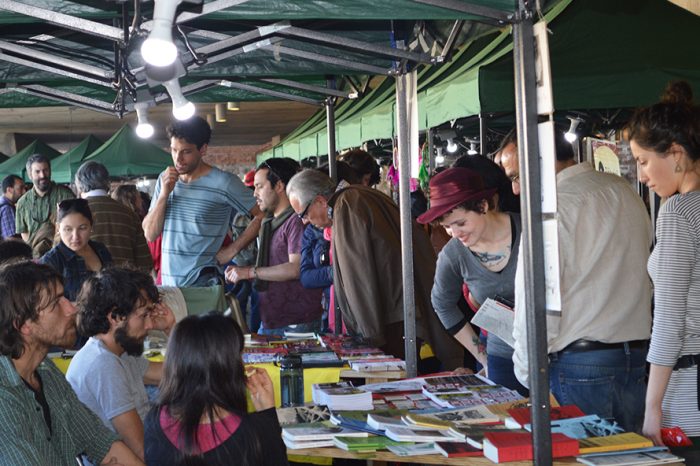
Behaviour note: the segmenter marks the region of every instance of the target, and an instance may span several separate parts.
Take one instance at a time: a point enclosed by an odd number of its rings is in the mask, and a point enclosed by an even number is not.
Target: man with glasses
[[[51,179],[51,167],[49,159],[41,154],[33,154],[26,161],[26,171],[33,184],[33,188],[17,201],[16,222],[16,233],[21,235],[22,239],[32,246],[34,257],[38,258],[52,248],[55,234],[56,213],[58,203],[66,199],[76,198],[75,194],[67,188],[55,184]]]
[[[105,427],[93,413],[80,402],[61,372],[47,356],[50,347],[72,348],[76,338],[76,309],[64,296],[61,276],[51,267],[26,261],[0,267],[0,465],[37,465],[72,466],[76,464],[76,457],[84,454],[95,464],[144,465],[130,449]]]
[[[154,241],[162,234],[161,272],[163,285],[180,287],[209,286],[221,284],[223,277],[221,265],[226,264],[243,248],[253,241],[258,233],[262,216],[253,196],[238,177],[207,164],[202,158],[206,155],[211,135],[211,129],[205,120],[196,116],[184,121],[173,122],[167,129],[169,135],[173,165],[165,170],[158,178],[149,212],[142,222],[147,241]],[[222,244],[237,212],[248,212],[254,217],[248,227],[233,243],[222,249]]]
[[[77,300],[79,328],[81,334],[91,337],[74,357],[65,376],[81,401],[100,418],[106,427],[118,434],[131,449],[142,459],[144,454],[144,438],[143,421],[150,407],[149,400],[144,384],[159,384],[162,372],[162,363],[150,362],[142,356],[145,338],[150,329],[161,330],[169,334],[175,322],[172,312],[168,307],[160,303],[159,293],[150,276],[138,270],[114,267],[90,278],[85,282]]]
[[[377,190],[354,184],[336,192],[336,183],[325,174],[315,170],[304,170],[293,177],[286,188],[292,208],[308,222],[319,228],[332,227],[333,280],[336,301],[349,332],[363,336],[389,354],[399,357],[404,357],[403,323],[404,319],[399,208],[389,197]],[[430,302],[430,295],[435,269],[436,258],[428,236],[413,222],[413,248],[416,301],[416,330],[419,338],[430,343],[446,370],[462,366],[463,352],[459,344],[449,336],[437,319]]]
[[[262,323],[260,333],[282,335],[286,332],[320,332],[322,325],[321,289],[305,289],[299,280],[300,270],[302,239],[306,223],[302,221],[305,213],[297,215],[292,208],[286,193],[286,185],[300,167],[295,161],[287,158],[272,158],[260,164],[256,171],[254,179],[254,194],[260,208],[266,215],[260,230],[258,255],[255,266],[249,267],[229,266],[226,271],[226,277],[228,281],[235,283],[241,280],[256,280],[254,285],[259,294],[259,306]]]

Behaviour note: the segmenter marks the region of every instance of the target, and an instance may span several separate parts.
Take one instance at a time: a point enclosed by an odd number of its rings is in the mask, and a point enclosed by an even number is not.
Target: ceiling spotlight
[[[576,132],[577,128],[582,121],[581,118],[568,116],[567,118],[571,121],[570,127],[568,131],[563,135],[568,142],[572,143],[576,140],[578,136]]]
[[[195,108],[194,104],[186,99],[182,93],[178,78],[174,78],[164,83],[163,84],[171,98],[173,107],[172,112],[174,117],[179,120],[186,120],[192,117],[195,113]]]
[[[222,103],[218,103],[216,104],[215,105],[215,112],[216,122],[217,122],[221,123],[226,122],[226,105]]]
[[[453,153],[457,152],[458,148],[459,148],[457,144],[451,137],[449,140],[448,138],[446,149],[449,153]]]
[[[230,111],[238,111],[240,110],[240,106],[239,102],[228,102],[226,108]]]
[[[151,137],[154,133],[154,127],[149,123],[148,118],[148,114],[147,110],[148,106],[149,106],[147,102],[136,102],[134,106],[137,114],[138,119],[138,123],[135,129],[136,135],[143,139],[147,139]]]
[[[467,150],[467,154],[471,156],[479,154],[476,148],[477,145],[476,142],[470,142],[470,147],[468,151]]]
[[[141,53],[143,58],[148,64],[159,67],[171,65],[176,60],[178,52],[177,48],[173,42],[172,31],[175,13],[178,6],[182,0],[155,0],[155,2],[151,32],[148,37],[143,43],[141,47]]]

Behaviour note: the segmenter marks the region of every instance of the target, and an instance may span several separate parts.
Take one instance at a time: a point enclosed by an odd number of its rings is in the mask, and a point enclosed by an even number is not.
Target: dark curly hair
[[[78,309],[78,330],[82,335],[91,336],[108,332],[110,328],[108,316],[115,318],[126,318],[137,308],[144,304],[145,298],[155,303],[159,302],[160,298],[158,290],[150,276],[145,273],[135,269],[120,267],[111,267],[103,270],[98,274],[88,278],[84,283],[78,295],[76,305]]]
[[[20,329],[25,322],[38,320],[40,310],[47,306],[53,298],[56,290],[63,282],[63,278],[56,270],[49,266],[28,261],[9,264],[0,269],[0,354],[16,359],[21,357],[24,351],[24,343],[21,335]]]
[[[674,143],[683,147],[691,160],[700,160],[700,107],[693,103],[693,94],[690,85],[684,81],[676,81],[668,84],[660,102],[649,107],[638,109],[627,124],[628,140],[633,140],[641,146],[660,154],[665,154]]]
[[[206,120],[198,116],[194,116],[186,121],[174,121],[165,129],[169,138],[183,139],[191,144],[195,144],[198,150],[204,145],[209,144],[211,136],[211,129]]]

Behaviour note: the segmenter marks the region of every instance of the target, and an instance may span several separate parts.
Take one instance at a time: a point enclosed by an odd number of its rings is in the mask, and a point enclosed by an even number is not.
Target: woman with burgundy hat
[[[519,214],[497,211],[494,200],[497,189],[485,187],[482,177],[476,171],[458,167],[445,170],[430,180],[430,209],[418,218],[419,223],[439,222],[452,238],[439,254],[431,298],[433,306],[444,327],[487,369],[489,378],[497,383],[525,394],[528,390],[518,382],[513,372],[512,347],[494,335],[488,334],[486,352],[479,346],[479,338],[474,332],[467,318],[457,305],[462,292],[462,284],[467,283],[472,297],[481,305],[488,298],[500,297],[508,301],[514,301],[514,282],[521,228]]]

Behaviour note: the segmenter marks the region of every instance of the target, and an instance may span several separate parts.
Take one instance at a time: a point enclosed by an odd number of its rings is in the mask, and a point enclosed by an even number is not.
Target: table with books
[[[477,375],[437,374],[433,376],[356,386],[346,381],[330,384],[318,384],[313,387],[313,405],[278,409],[278,414],[283,430],[283,439],[290,455],[313,457],[365,459],[377,463],[382,461],[433,464],[483,465],[504,462],[519,465],[532,464],[530,412],[528,401],[515,392]],[[654,447],[650,440],[635,433],[625,432],[613,421],[594,415],[585,415],[576,405],[559,406],[552,402],[552,439],[554,464],[622,465],[683,464],[683,460],[662,447]]]

